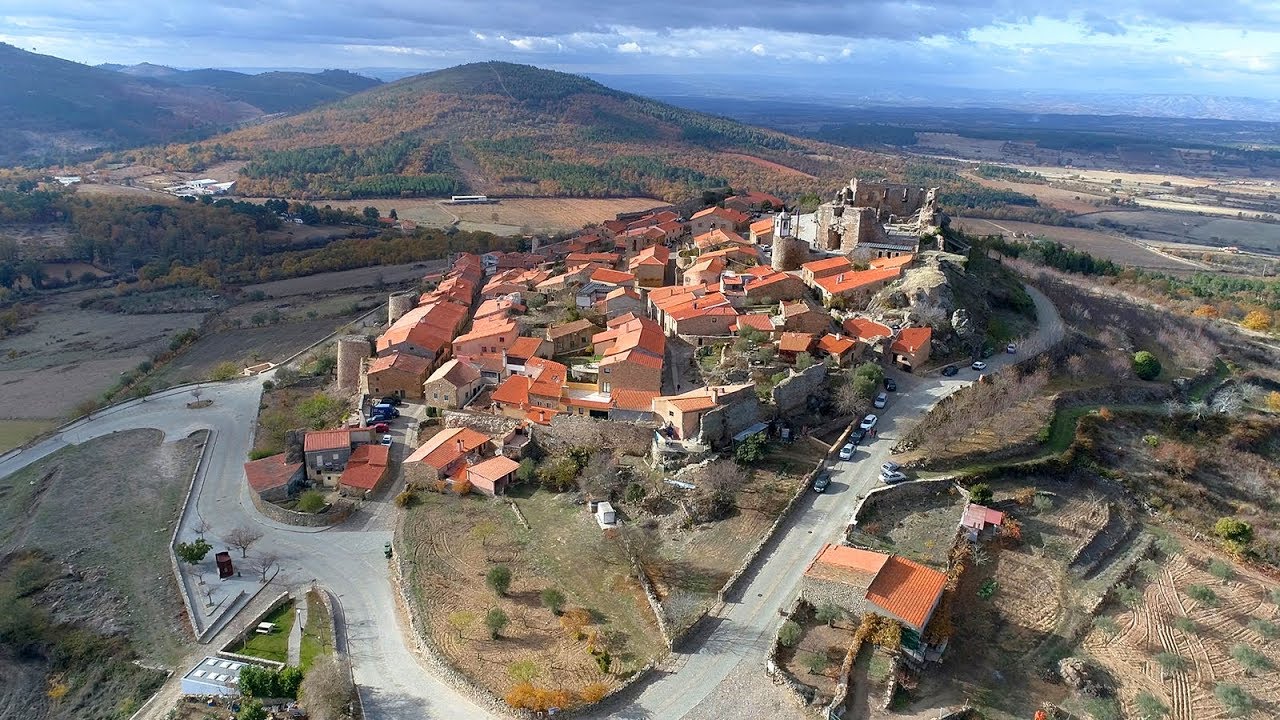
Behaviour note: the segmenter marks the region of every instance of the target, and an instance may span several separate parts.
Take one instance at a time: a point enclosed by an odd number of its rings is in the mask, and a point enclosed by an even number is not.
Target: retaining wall
[[[251,490],[249,494],[256,509],[265,516],[274,521],[290,525],[304,527],[321,527],[335,525],[345,521],[354,511],[356,507],[353,503],[341,501],[334,502],[324,513],[306,513],[289,510],[264,500],[260,497],[258,493]]]

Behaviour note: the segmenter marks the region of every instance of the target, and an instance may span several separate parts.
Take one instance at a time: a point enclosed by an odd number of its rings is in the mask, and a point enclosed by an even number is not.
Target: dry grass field
[[[409,264],[378,266],[333,272],[248,285],[242,288],[243,293],[250,294],[260,291],[270,298],[280,298],[298,295],[312,295],[354,288],[375,288],[381,285],[396,286],[407,283],[414,283],[427,273],[440,270],[447,266],[447,261],[426,261]]]
[[[731,158],[748,162],[754,165],[786,175],[795,176],[811,179],[817,179],[815,176],[785,165],[747,154],[735,153],[727,153],[721,153],[721,157]]]
[[[971,234],[1002,234],[1010,238],[1015,235],[1046,238],[1125,266],[1173,271],[1179,270],[1192,271],[1199,268],[1196,263],[1171,257],[1154,251],[1124,237],[1096,230],[1062,227],[1008,220],[993,220],[957,217],[952,220],[953,226]]]
[[[408,580],[432,641],[448,660],[480,685],[501,696],[525,678],[538,687],[575,692],[598,682],[608,689],[658,655],[662,645],[641,589],[625,564],[614,564],[603,556],[604,535],[583,506],[574,505],[569,497],[533,491],[530,496],[516,499],[532,529],[524,529],[506,503],[483,498],[421,493],[423,502],[406,513],[402,527],[403,548],[414,572]],[[580,635],[567,631],[540,599],[541,591],[554,586],[567,596],[566,609],[586,608],[593,621]],[[506,596],[500,597],[485,585],[485,574],[497,564],[510,568],[513,580]],[[496,639],[491,638],[483,619],[491,607],[501,609],[511,620]],[[602,671],[588,649],[588,637],[594,633],[612,656],[608,674]]]
[[[572,198],[505,198],[494,204],[482,205],[446,205],[435,199],[411,199],[397,198],[350,201],[355,205],[377,207],[384,216],[395,208],[398,217],[432,227],[446,227],[458,222],[462,230],[481,230],[503,235],[521,234],[525,232],[554,233],[577,230],[585,225],[614,219],[618,213],[640,211],[664,205],[661,201],[645,198],[590,199]]]
[[[1107,199],[1103,196],[1038,184],[1017,182],[1008,180],[984,178],[973,173],[963,173],[964,177],[986,187],[1013,191],[1035,197],[1043,205],[1074,214],[1096,211]]]
[[[1116,677],[1126,717],[1138,717],[1135,699],[1139,692],[1151,693],[1170,709],[1169,720],[1210,720],[1233,717],[1214,696],[1218,683],[1236,684],[1253,698],[1253,711],[1236,717],[1274,718],[1280,708],[1280,677],[1273,667],[1280,662],[1280,648],[1275,647],[1275,621],[1280,608],[1273,593],[1276,581],[1232,564],[1228,558],[1187,544],[1185,550],[1155,566],[1134,608],[1121,607],[1108,616],[1118,629],[1114,634],[1104,627],[1095,628],[1084,640],[1084,649]],[[1252,648],[1261,658],[1251,670],[1241,664],[1242,648]],[[1223,568],[1231,568],[1232,579],[1222,580]],[[1217,575],[1208,570],[1213,562]],[[1212,595],[1202,595],[1206,588]]]

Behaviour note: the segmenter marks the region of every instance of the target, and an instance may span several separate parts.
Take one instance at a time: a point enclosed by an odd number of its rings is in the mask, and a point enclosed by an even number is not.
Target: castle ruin
[[[920,235],[939,229],[942,215],[937,206],[937,188],[927,188],[896,184],[866,182],[854,179],[838,192],[834,200],[820,205],[817,212],[817,234],[814,244],[817,250],[850,254],[861,251],[871,257],[890,257],[918,251]]]

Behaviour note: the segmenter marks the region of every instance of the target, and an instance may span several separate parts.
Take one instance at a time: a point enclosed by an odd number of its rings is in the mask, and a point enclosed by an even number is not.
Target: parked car
[[[851,460],[855,452],[855,443],[849,442],[843,446],[839,452],[839,458],[842,460]]]
[[[379,404],[388,404],[394,406],[398,406],[403,405],[403,400],[397,396],[385,396],[380,399]]]
[[[816,493],[823,493],[830,483],[830,477],[828,473],[824,472],[817,475],[812,485],[813,489]]]
[[[375,404],[371,412],[375,414],[380,414],[388,418],[395,418],[400,416],[400,412],[392,405],[388,403]]]
[[[984,346],[981,353],[981,357],[985,359],[991,357],[992,354],[994,354],[994,350],[988,346]]]
[[[389,425],[384,422],[380,423],[377,423],[372,426],[374,431],[378,433],[385,433],[389,432]]]
[[[901,466],[897,463],[891,461],[887,461],[881,465],[881,474],[896,472],[900,470]]]
[[[878,417],[874,414],[868,414],[859,425],[860,429],[865,430],[870,430],[875,427],[878,421]]]
[[[881,391],[875,398],[873,402],[873,406],[878,409],[886,408],[887,402],[887,393]]]
[[[887,484],[892,484],[901,482],[907,479],[905,474],[899,471],[889,473],[882,473],[881,476],[882,481]]]
[[[867,431],[860,427],[855,429],[850,433],[849,438],[850,444],[856,444],[862,441],[866,437]]]
[[[896,382],[893,378],[887,377],[884,380],[884,386],[885,390],[891,392],[895,392],[897,388]]]
[[[972,363],[971,368],[976,371],[981,372],[987,370],[987,363],[980,361],[976,361]]]
[[[391,417],[380,414],[371,414],[366,417],[365,425],[372,427],[381,424],[387,424]]]
[[[383,435],[379,443],[384,446],[391,446],[393,442],[393,437],[389,434],[385,434],[387,435]]]
[[[1005,350],[1007,354],[1016,354],[1017,349],[1015,343],[1010,343],[1006,346]]]
[[[958,373],[958,369],[954,366],[945,366],[941,372],[942,376],[950,377],[954,376]]]

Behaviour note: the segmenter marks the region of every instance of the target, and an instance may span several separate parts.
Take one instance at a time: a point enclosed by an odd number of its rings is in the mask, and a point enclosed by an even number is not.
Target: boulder
[[[1085,697],[1109,697],[1112,693],[1105,674],[1098,668],[1079,658],[1069,657],[1058,661],[1058,672],[1066,685]]]

